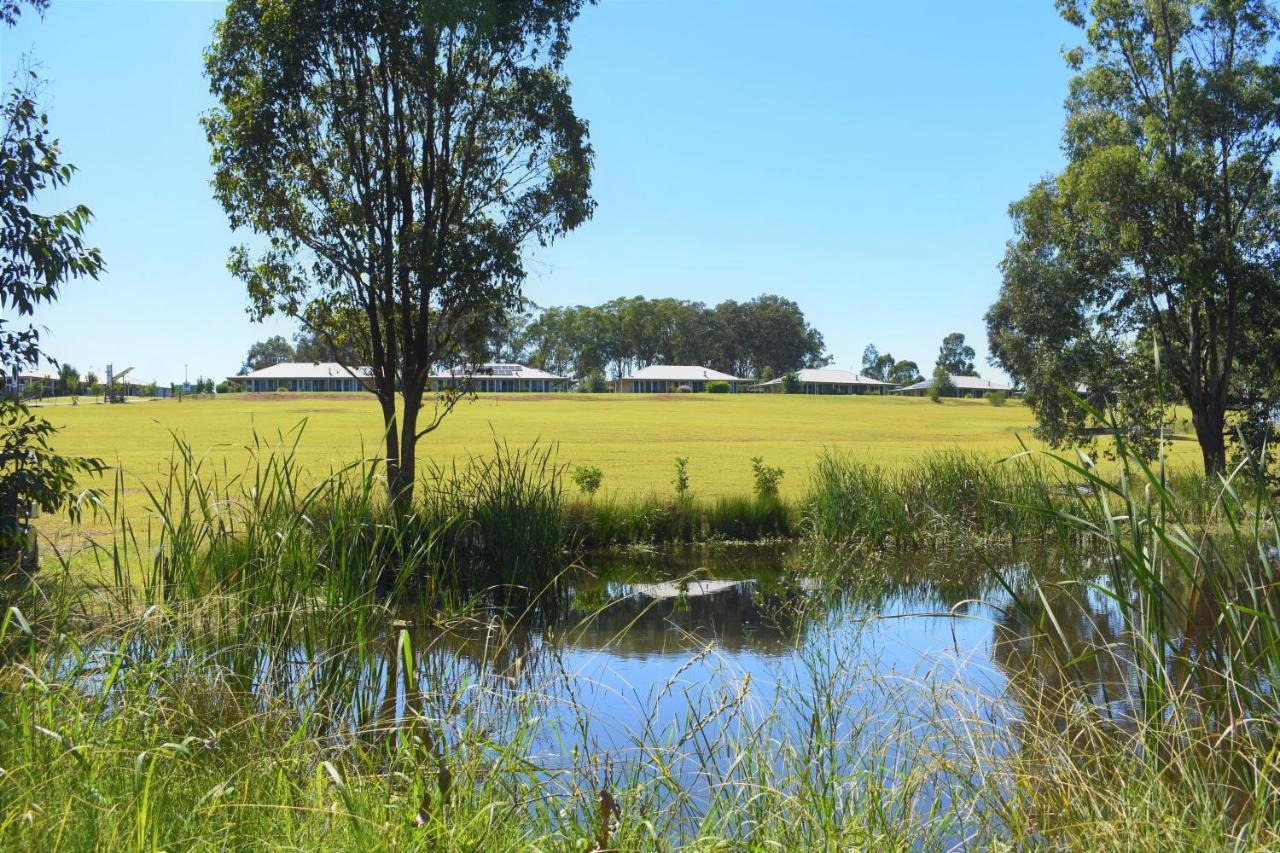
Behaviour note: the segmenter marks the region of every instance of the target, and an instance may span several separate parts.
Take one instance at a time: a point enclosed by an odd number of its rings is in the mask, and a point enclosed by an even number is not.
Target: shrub
[[[707,383],[706,388],[707,393],[720,394],[729,393],[731,389],[729,382],[722,380],[714,380]]]
[[[941,403],[941,397],[948,392],[955,391],[955,386],[950,376],[942,366],[936,366],[932,376],[932,383],[928,390],[928,397],[935,403]]]
[[[1008,396],[1007,392],[1000,390],[993,390],[986,392],[985,397],[990,404],[997,407],[1002,406],[1007,402]]]
[[[783,377],[783,392],[789,394],[797,394],[801,392],[801,384],[795,371],[786,373]]]
[[[679,497],[683,499],[688,495],[690,484],[687,467],[688,459],[684,457],[677,457],[675,460],[675,476],[672,482]]]
[[[764,465],[762,456],[753,457],[752,464],[754,479],[754,489],[757,496],[761,498],[777,497],[780,483],[784,475],[784,470],[779,467],[773,467]]]
[[[601,487],[604,475],[600,468],[592,466],[577,466],[571,473],[571,479],[581,492],[587,495],[594,495]]]
[[[603,373],[599,371],[594,371],[580,381],[578,388],[579,391],[585,393],[606,393],[610,391],[610,386]]]

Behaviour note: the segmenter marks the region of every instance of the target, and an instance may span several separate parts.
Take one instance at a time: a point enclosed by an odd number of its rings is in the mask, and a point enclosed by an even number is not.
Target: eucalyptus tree
[[[936,365],[951,376],[978,376],[975,363],[976,353],[973,347],[968,345],[964,333],[955,332],[945,336],[940,347]]]
[[[439,425],[458,400],[459,390],[438,395],[429,413],[424,405],[431,370],[481,351],[498,317],[520,306],[527,250],[563,235],[591,216],[590,179],[593,156],[586,124],[575,112],[562,66],[569,50],[569,29],[584,0],[230,0],[206,56],[206,72],[218,105],[203,118],[215,168],[214,191],[234,227],[250,234],[252,243],[233,249],[229,266],[246,284],[254,317],[284,312],[324,338],[358,337],[353,350],[367,354],[384,423],[389,494],[402,506],[413,498],[416,442]]]
[[[263,369],[277,364],[294,361],[298,358],[295,349],[284,336],[274,335],[265,340],[256,342],[250,345],[241,368],[242,372],[247,373]]]
[[[34,71],[24,67],[0,105],[0,364],[7,370],[21,370],[51,359],[41,340],[41,328],[32,321],[35,311],[56,301],[64,285],[75,279],[97,279],[104,266],[100,252],[86,243],[85,230],[92,212],[81,203],[51,210],[47,200],[49,193],[65,192],[76,169],[66,161],[41,103],[42,81]],[[78,513],[79,502],[73,500],[77,476],[101,472],[102,461],[56,454],[50,443],[57,428],[35,415],[18,399],[0,400],[0,553],[6,563],[27,547],[20,531],[34,505],[49,513],[68,506],[73,517]],[[48,8],[48,0],[0,0],[0,24],[12,27],[27,6],[39,14]],[[61,374],[68,380],[74,371]]]
[[[922,380],[917,362],[909,360],[901,360],[894,363],[886,372],[885,381],[897,385],[907,385],[916,383]]]
[[[889,381],[889,377],[897,361],[890,353],[880,353],[874,344],[869,344],[864,350],[862,358],[862,366],[861,373],[865,376],[881,381]]]
[[[1160,421],[1159,376],[1168,376],[1171,394],[1189,407],[1207,474],[1224,469],[1230,410],[1240,407],[1240,377],[1247,377],[1246,398],[1274,385],[1277,367],[1268,346],[1280,319],[1276,265],[1280,239],[1274,159],[1280,147],[1280,66],[1276,64],[1277,18],[1271,3],[1258,0],[1058,0],[1063,17],[1084,32],[1085,45],[1066,54],[1075,74],[1070,84],[1064,140],[1067,168],[1040,182],[1010,209],[1016,232],[1004,255],[1002,293],[986,317],[994,360],[1023,384],[1044,436],[1062,442],[1080,439],[1091,424],[1072,398],[1080,390],[1129,412],[1125,419],[1136,424]]]

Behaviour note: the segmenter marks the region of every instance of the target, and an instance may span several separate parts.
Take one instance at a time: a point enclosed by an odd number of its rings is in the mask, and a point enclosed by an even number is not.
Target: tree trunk
[[[1201,401],[1192,405],[1192,419],[1202,454],[1205,477],[1214,477],[1226,471],[1225,427],[1225,412],[1222,407]]]
[[[413,491],[417,478],[417,416],[422,405],[422,388],[420,382],[405,383],[402,389],[402,395],[404,406],[399,433],[399,446],[397,456],[397,475],[393,482],[388,473],[387,485],[390,499],[397,510],[404,512],[412,511],[413,505]]]
[[[386,469],[388,497],[393,505],[399,504],[406,489],[404,462],[401,446],[401,433],[396,412],[394,392],[386,393],[380,390],[379,397],[384,423],[384,437],[386,445]],[[412,500],[412,471],[408,483],[408,500]]]

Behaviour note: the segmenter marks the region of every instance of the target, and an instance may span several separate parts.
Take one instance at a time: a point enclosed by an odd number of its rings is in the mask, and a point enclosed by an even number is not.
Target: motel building
[[[749,383],[745,379],[700,366],[674,365],[651,365],[614,381],[615,389],[621,393],[677,393],[682,387],[696,393],[705,392],[709,382],[722,381],[728,383],[730,391],[734,393],[745,391]]]
[[[272,392],[282,390],[295,392],[354,393],[366,390],[365,380],[372,381],[373,371],[367,367],[353,367],[349,369],[337,363],[293,363],[286,362],[227,378],[238,383],[248,392]]]
[[[1013,389],[1006,384],[999,382],[978,377],[951,375],[950,379],[955,389],[948,392],[944,396],[962,398],[981,398],[988,392],[999,391],[1011,394]],[[932,377],[917,383],[900,388],[893,392],[907,396],[925,396],[933,385]]]
[[[567,378],[535,368],[513,363],[488,363],[471,367],[459,367],[431,375],[429,388],[437,392],[450,388],[463,388],[480,393],[555,393],[568,391],[570,382]]]
[[[803,369],[795,372],[800,393],[820,395],[850,395],[883,394],[892,386],[887,383],[849,371],[824,368],[820,369]],[[786,391],[784,378],[778,378],[752,386],[751,390],[763,393],[782,393]]]

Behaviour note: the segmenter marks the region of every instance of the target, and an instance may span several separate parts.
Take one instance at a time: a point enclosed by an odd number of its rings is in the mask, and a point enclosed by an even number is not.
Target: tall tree
[[[254,258],[244,246],[232,253],[231,269],[247,283],[254,315],[288,314],[325,336],[348,311],[357,311],[385,427],[388,490],[401,506],[412,499],[417,441],[439,425],[458,399],[456,390],[441,395],[429,416],[422,412],[429,374],[435,366],[456,364],[480,348],[495,318],[519,307],[526,249],[532,243],[545,244],[582,223],[594,209],[589,194],[592,155],[586,125],[575,113],[562,67],[569,48],[569,28],[583,0],[507,0],[495,3],[445,3],[428,0],[230,0],[205,61],[217,107],[204,119],[215,165],[215,192],[234,226],[259,234],[267,247]],[[397,414],[396,390],[403,396],[403,416]]]
[[[871,376],[875,378],[872,373],[876,368],[876,365],[880,358],[880,354],[877,347],[873,344],[868,344],[864,350],[862,356],[862,373],[867,376]]]
[[[885,379],[888,383],[899,385],[908,385],[921,381],[922,377],[916,362],[908,360],[902,360],[894,363],[887,372]]]
[[[889,375],[896,362],[893,356],[889,353],[880,353],[873,343],[864,350],[862,358],[862,375],[884,382],[889,380]]]
[[[952,376],[978,376],[975,364],[976,353],[972,346],[967,345],[965,337],[962,333],[957,332],[946,335],[941,345],[936,365]]]
[[[63,393],[74,396],[80,394],[80,376],[79,372],[73,365],[64,362],[59,367],[59,381]]]
[[[74,167],[63,161],[58,141],[51,135],[47,115],[38,103],[42,83],[33,71],[23,70],[0,106],[0,312],[0,362],[7,371],[33,367],[50,358],[42,346],[40,328],[30,321],[36,309],[56,301],[64,284],[76,278],[97,278],[104,265],[99,251],[86,245],[84,232],[92,214],[83,204],[49,212],[39,205],[47,193],[64,189],[74,175]],[[79,503],[71,500],[78,475],[96,473],[104,467],[99,460],[63,456],[53,451],[50,442],[56,429],[16,400],[0,400],[0,547],[7,562],[25,546],[20,526],[26,523],[32,504],[49,513],[67,505],[74,517]],[[15,0],[0,0],[0,25],[12,26],[27,4],[40,13],[48,7],[47,0],[24,4]]]
[[[1086,46],[1067,53],[1076,74],[1070,84],[1064,144],[1068,164],[1063,173],[1040,182],[1010,210],[1017,234],[1005,253],[1001,296],[987,317],[993,358],[1026,386],[1026,399],[1046,433],[1073,440],[1089,425],[1062,389],[1083,388],[1127,409],[1132,422],[1159,420],[1151,383],[1125,380],[1115,372],[1142,374],[1149,349],[1133,342],[1146,339],[1159,348],[1161,369],[1191,413],[1206,473],[1220,472],[1226,463],[1227,412],[1240,405],[1238,373],[1254,388],[1271,387],[1276,368],[1266,349],[1280,318],[1275,266],[1280,222],[1272,162],[1280,148],[1280,68],[1273,57],[1279,28],[1270,2],[1256,0],[1058,0],[1064,19],[1083,30]]]
[[[361,343],[368,337],[361,333],[362,317],[357,311],[347,309],[334,316],[323,334],[308,328],[301,329],[294,335],[292,359],[299,362],[334,362],[349,366],[354,365],[367,366],[371,357]]]
[[[275,335],[263,341],[256,342],[249,347],[240,371],[247,373],[282,363],[291,362],[297,358],[294,347],[283,336]]]

